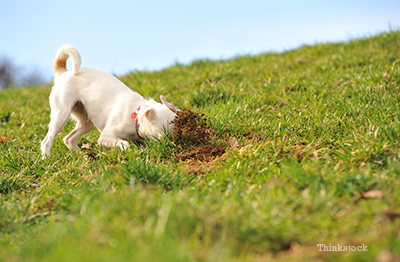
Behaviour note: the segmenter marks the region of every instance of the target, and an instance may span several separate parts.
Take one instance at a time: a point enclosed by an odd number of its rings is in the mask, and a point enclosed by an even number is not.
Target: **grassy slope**
[[[282,260],[307,261],[320,259],[331,261],[367,261],[381,256],[384,251],[400,258],[400,219],[389,219],[385,212],[400,212],[400,131],[399,127],[400,32],[392,32],[343,44],[321,44],[303,47],[286,53],[239,57],[225,61],[196,61],[189,65],[176,65],[159,72],[134,72],[120,79],[129,86],[146,96],[156,97],[163,94],[180,108],[189,107],[208,116],[212,125],[218,132],[218,143],[227,144],[228,138],[237,137],[241,149],[230,151],[213,165],[204,165],[199,173],[190,172],[187,163],[175,163],[172,156],[178,153],[168,139],[158,143],[151,142],[124,152],[102,148],[94,145],[99,133],[94,132],[81,139],[81,144],[91,144],[91,154],[95,159],[67,150],[61,139],[74,127],[71,121],[55,142],[52,157],[42,160],[39,154],[39,144],[45,135],[49,118],[48,96],[51,86],[3,91],[0,96],[0,259],[6,261],[124,261],[136,259],[140,261],[239,261]],[[367,244],[369,252],[318,252],[318,243],[349,245]],[[376,188],[383,193],[382,198],[360,199],[360,193]]]

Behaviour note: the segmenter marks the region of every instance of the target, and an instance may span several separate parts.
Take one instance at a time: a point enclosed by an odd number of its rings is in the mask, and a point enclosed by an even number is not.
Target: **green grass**
[[[162,94],[180,108],[188,107],[207,116],[218,137],[216,143],[227,145],[232,136],[238,140],[239,150],[229,149],[225,156],[209,164],[204,165],[174,161],[174,155],[180,153],[170,139],[136,145],[124,152],[100,147],[95,143],[99,135],[96,130],[80,140],[80,144],[89,144],[91,148],[80,154],[67,149],[61,140],[74,126],[70,121],[55,141],[51,158],[41,159],[40,144],[46,133],[49,116],[48,97],[51,85],[38,88],[12,89],[0,92],[0,261],[340,261],[374,261],[386,255],[400,258],[400,32],[387,32],[376,36],[342,43],[315,44],[278,54],[274,53],[237,57],[224,61],[199,60],[187,65],[176,65],[158,72],[134,72],[120,78],[124,83],[145,96],[156,97]],[[369,251],[319,252],[316,244],[367,245]],[[380,190],[383,197],[361,198],[362,194],[369,190]]]

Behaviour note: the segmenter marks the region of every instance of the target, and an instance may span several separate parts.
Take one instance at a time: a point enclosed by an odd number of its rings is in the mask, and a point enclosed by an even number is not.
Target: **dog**
[[[76,120],[76,125],[73,131],[63,139],[68,148],[79,151],[78,142],[79,138],[96,127],[101,133],[98,143],[107,147],[119,146],[124,149],[129,147],[129,141],[136,141],[146,139],[161,139],[167,130],[171,130],[173,124],[171,122],[177,114],[177,108],[166,100],[164,96],[160,96],[162,104],[152,99],[147,99],[132,90],[111,74],[99,70],[88,68],[81,68],[81,58],[76,48],[68,44],[64,44],[59,49],[54,60],[54,84],[49,98],[51,111],[48,133],[41,143],[41,151],[43,156],[50,156],[52,146],[56,137],[71,116]],[[67,70],[66,63],[68,58],[72,58],[72,70]]]

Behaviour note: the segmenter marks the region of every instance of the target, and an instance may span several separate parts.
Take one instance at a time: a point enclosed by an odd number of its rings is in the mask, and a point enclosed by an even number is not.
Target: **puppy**
[[[87,68],[81,68],[81,57],[74,46],[65,43],[58,51],[54,61],[54,72],[55,76],[54,83],[50,96],[51,118],[47,135],[41,143],[41,151],[43,155],[50,155],[55,138],[67,122],[71,114],[77,123],[74,130],[64,138],[64,143],[70,148],[79,151],[78,142],[79,138],[90,131],[95,127],[101,132],[98,143],[107,147],[118,146],[125,148],[129,146],[129,140],[134,141],[150,138],[160,139],[165,131],[171,129],[170,122],[175,118],[177,111],[176,107],[167,101],[164,97],[160,96],[162,103],[158,103],[152,99],[147,100],[137,93],[133,91],[112,75],[95,69]],[[66,68],[66,62],[69,56],[72,60],[73,68],[68,72]]]

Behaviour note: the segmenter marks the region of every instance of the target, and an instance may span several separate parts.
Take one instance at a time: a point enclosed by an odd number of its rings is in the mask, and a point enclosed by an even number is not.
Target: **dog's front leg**
[[[98,144],[108,147],[111,147],[118,146],[122,149],[127,149],[129,146],[129,142],[125,140],[119,138],[112,134],[108,134],[102,133],[98,141]]]

